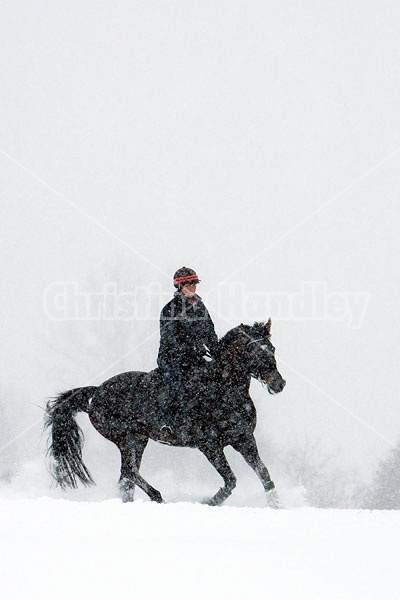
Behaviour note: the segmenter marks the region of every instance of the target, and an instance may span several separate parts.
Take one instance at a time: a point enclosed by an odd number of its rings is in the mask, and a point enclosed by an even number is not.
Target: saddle
[[[185,385],[176,397],[171,396],[171,391],[164,379],[161,370],[157,368],[144,375],[140,383],[141,390],[147,399],[145,412],[151,412],[152,414],[161,425],[177,421],[182,423],[193,418],[194,414],[198,414],[204,406],[205,400],[209,398],[210,385],[209,374],[210,366],[206,362],[204,367],[192,369],[188,374]],[[179,427],[178,422],[174,426]]]

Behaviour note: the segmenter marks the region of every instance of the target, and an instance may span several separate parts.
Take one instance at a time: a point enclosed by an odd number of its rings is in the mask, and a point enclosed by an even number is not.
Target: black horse
[[[283,391],[285,383],[277,369],[274,348],[270,340],[271,319],[266,323],[256,323],[252,326],[242,324],[228,332],[219,342],[219,357],[207,365],[202,372],[193,373],[183,395],[183,401],[176,414],[171,443],[176,446],[198,447],[223,478],[224,486],[206,502],[210,505],[220,505],[232,492],[236,484],[236,478],[224,455],[224,448],[229,445],[239,452],[260,478],[266,492],[269,505],[277,505],[275,487],[266,467],[260,458],[253,433],[256,425],[256,411],[249,394],[250,379],[254,377],[267,386],[270,393]],[[160,492],[143,479],[139,472],[142,456],[149,439],[158,440],[160,427],[165,422],[167,391],[157,369],[149,373],[128,372],[117,375],[97,387],[82,387],[61,394],[46,405],[46,425],[51,431],[50,453],[52,457],[53,476],[61,487],[77,487],[77,479],[87,486],[94,483],[82,459],[83,435],[73,416],[80,411],[87,412],[94,427],[105,437],[117,445],[121,454],[121,474],[119,483],[123,501],[132,501],[135,483],[155,502],[163,502]]]

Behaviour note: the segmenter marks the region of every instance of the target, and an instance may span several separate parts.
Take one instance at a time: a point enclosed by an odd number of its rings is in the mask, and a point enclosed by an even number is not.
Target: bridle
[[[260,344],[260,349],[264,351],[271,355],[275,355],[274,354],[271,350],[270,351],[266,344]],[[253,339],[247,342],[246,346],[257,343],[257,342],[264,341],[264,338],[260,337],[262,338]]]

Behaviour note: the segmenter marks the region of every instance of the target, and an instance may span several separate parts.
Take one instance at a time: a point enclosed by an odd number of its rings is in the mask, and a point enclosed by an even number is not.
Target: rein
[[[245,345],[249,345],[260,341],[263,341],[264,338],[258,338],[256,339],[251,340]]]

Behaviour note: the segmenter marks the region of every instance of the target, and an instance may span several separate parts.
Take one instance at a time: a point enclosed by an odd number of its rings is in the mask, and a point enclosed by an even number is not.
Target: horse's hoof
[[[164,501],[160,493],[161,492],[155,491],[157,492],[153,492],[150,498],[151,500],[157,503],[164,503]]]
[[[134,500],[134,490],[124,489],[126,490],[121,489],[120,494],[121,492],[121,496],[122,502],[126,503],[129,502],[133,502]]]
[[[210,499],[203,500],[201,503],[201,504],[211,506],[216,506],[220,505],[212,498],[208,498]]]
[[[122,502],[126,503],[127,502],[133,502],[134,500],[134,485],[129,479],[125,478],[121,480],[120,479],[119,486]]]
[[[129,503],[134,501],[134,499],[133,494],[123,494],[121,498],[123,503]]]
[[[279,498],[275,488],[272,488],[271,490],[266,493],[267,503],[267,507],[275,509],[279,509],[280,507]]]
[[[220,506],[227,498],[230,494],[231,493],[227,493],[224,489],[220,489],[214,496],[202,502],[204,504],[211,506]]]

